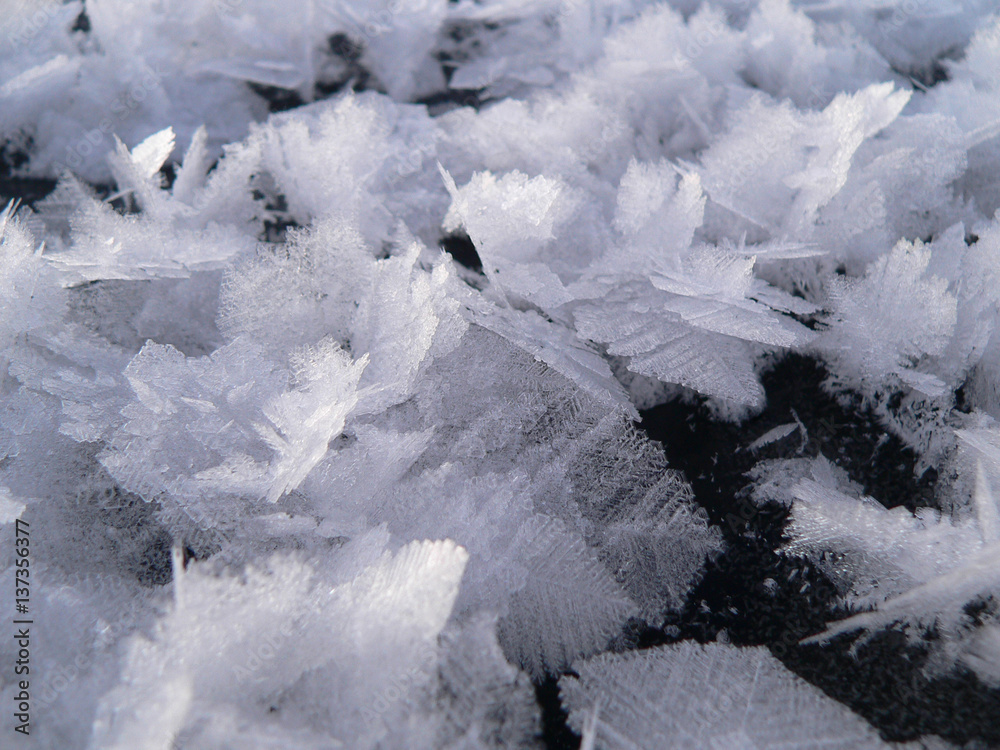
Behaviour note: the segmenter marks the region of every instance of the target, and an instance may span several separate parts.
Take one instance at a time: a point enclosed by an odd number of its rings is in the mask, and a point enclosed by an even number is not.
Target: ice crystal
[[[560,679],[560,693],[572,726],[582,731],[590,715],[594,717],[593,748],[624,748],[661,747],[776,748],[791,745],[802,748],[865,748],[888,747],[865,721],[783,667],[765,648],[739,648],[721,644],[685,643],[623,654],[605,654],[574,666],[576,675]]]

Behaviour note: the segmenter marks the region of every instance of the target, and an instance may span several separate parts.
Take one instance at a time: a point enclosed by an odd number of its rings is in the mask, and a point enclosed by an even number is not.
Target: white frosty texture
[[[753,369],[753,351],[746,342],[775,347],[801,345],[812,339],[809,330],[774,311],[810,311],[814,308],[753,277],[754,253],[745,248],[692,246],[693,235],[702,222],[705,201],[697,175],[686,175],[678,184],[674,168],[665,163],[645,165],[632,160],[619,186],[614,226],[620,239],[581,276],[565,270],[561,276],[550,266],[538,262],[545,247],[578,210],[578,202],[563,183],[539,176],[530,180],[516,170],[497,181],[490,173],[479,173],[460,190],[445,173],[453,201],[444,228],[464,227],[479,249],[487,276],[501,300],[530,302],[558,319],[570,314],[580,336],[605,344],[609,353],[629,357],[628,369],[740,404],[761,406],[763,394]]]
[[[763,464],[751,476],[753,497],[790,506],[786,553],[811,557],[838,585],[853,613],[820,637],[901,625],[914,638],[935,627],[932,669],[970,668],[989,685],[1000,684],[998,591],[1000,360],[1000,25],[994,2],[654,0],[174,0],[8,1],[0,13],[0,192],[57,185],[45,200],[0,211],[0,525],[29,521],[37,554],[38,669],[44,676],[75,663],[63,686],[39,683],[39,747],[502,747],[534,744],[540,721],[531,682],[582,665],[632,664],[593,701],[570,702],[574,723],[590,741],[660,746],[717,727],[717,748],[772,741],[831,718],[830,738],[864,745],[873,734],[758,652],[686,645],[632,656],[601,657],[627,628],[662,625],[688,598],[723,541],[685,480],[635,425],[639,410],[674,398],[703,399],[714,414],[737,420],[765,407],[760,371],[788,351],[823,358],[834,395],[856,396],[916,452],[918,470],[938,470],[940,511],[885,510],[824,459]],[[740,697],[753,711],[689,725],[713,694],[750,674],[777,686]],[[484,266],[479,274],[436,250],[442,235],[467,235]],[[802,424],[785,422],[746,445],[752,453],[807,434]],[[615,700],[641,688],[662,709],[637,718]],[[14,555],[4,546],[0,564],[9,581]],[[584,673],[565,690],[590,691]]]
[[[943,354],[956,324],[957,303],[953,295],[949,294],[946,280],[926,274],[932,253],[918,244],[914,245],[902,241],[886,256],[878,260],[867,269],[864,279],[852,282],[833,280],[830,292],[835,323],[829,336],[819,343],[857,382],[893,374],[908,385],[931,397],[942,394],[946,384],[932,374],[920,372],[917,368],[921,359]]]
[[[274,642],[273,628],[296,617],[319,593],[306,586],[314,570],[331,576],[330,547],[341,547],[338,565],[363,567],[371,537],[394,549],[446,537],[463,545],[461,571],[440,588],[425,591],[408,577],[421,574],[411,555],[399,558],[399,591],[425,600],[440,619],[434,637],[451,618],[453,638],[474,637],[493,648],[494,661],[449,667],[482,675],[484,683],[444,688],[422,687],[411,719],[385,718],[396,732],[404,724],[433,748],[439,733],[482,743],[496,731],[522,744],[537,724],[523,673],[499,661],[500,654],[538,679],[603,650],[631,616],[658,622],[668,608],[678,608],[720,542],[680,476],[667,470],[661,452],[631,427],[632,410],[596,353],[581,345],[570,357],[557,348],[572,332],[552,335],[547,322],[492,302],[458,281],[450,264],[400,229],[389,258],[376,259],[352,216],[335,215],[290,237],[282,250],[263,245],[224,274],[191,271],[174,280],[109,277],[118,292],[143,293],[135,284],[193,285],[212,278],[218,286],[218,344],[186,352],[169,343],[139,342],[99,319],[108,301],[78,285],[69,288],[78,313],[75,349],[64,331],[16,347],[17,399],[44,392],[37,409],[52,432],[89,447],[82,458],[108,471],[104,480],[139,503],[155,500],[157,531],[217,560],[217,570],[198,564],[188,576],[175,546],[175,601],[153,646],[135,646],[118,688],[106,683],[104,703],[82,705],[79,711],[96,719],[94,746],[151,747],[174,741],[209,747],[225,738],[269,743],[278,730],[245,714],[286,689],[295,708],[274,719],[303,747],[322,747],[332,737],[364,745],[388,731],[338,714],[339,697],[323,692],[326,708],[312,706],[322,674],[270,676],[278,693],[245,697],[231,682],[214,683],[237,656],[218,649],[213,638],[233,638],[230,621],[257,629],[232,644]],[[8,417],[18,495],[24,492],[38,438]],[[466,693],[482,712],[488,699],[511,716],[493,728],[486,714],[472,726],[447,707]],[[284,578],[264,584],[252,571],[270,569],[274,549],[297,550],[305,559],[280,558]],[[300,303],[255,309],[253,295],[261,290],[285,293]],[[395,629],[400,619],[380,604],[361,611],[357,627],[380,612]],[[257,588],[288,590],[271,614]],[[340,673],[346,687],[374,650]],[[145,148],[119,156],[133,166],[146,158]],[[13,222],[24,258],[30,237]],[[179,658],[192,639],[208,650]],[[61,259],[45,272],[72,275]],[[336,281],[351,268],[362,285]],[[153,720],[146,714],[152,704],[167,707]],[[491,680],[506,695],[487,697]],[[120,322],[126,331],[138,322],[126,315]],[[190,596],[203,596],[205,605],[191,608]],[[420,668],[435,673],[437,657]]]
[[[45,264],[41,257],[43,248],[14,215],[14,204],[8,204],[0,215],[0,294],[5,302],[0,313],[0,353],[14,344],[18,336],[45,321],[32,311],[36,306],[32,304],[36,289],[43,294],[48,291],[39,276],[45,272]]]
[[[742,648],[719,644],[683,643],[641,651],[605,655],[574,665],[576,675],[560,678],[560,693],[572,727],[583,733],[590,721],[592,748],[604,750],[657,747],[738,749],[799,748],[890,748],[865,721],[785,668],[764,647]]]
[[[173,607],[159,622],[151,640],[139,636],[131,641],[120,694],[111,692],[97,712],[94,747],[121,748],[168,746],[175,740],[192,747],[212,747],[220,740],[264,748],[282,734],[282,724],[295,717],[295,746],[317,747],[333,738],[350,737],[352,746],[404,745],[406,716],[433,687],[438,657],[437,639],[447,620],[468,555],[451,542],[415,543],[393,555],[379,552],[386,539],[374,535],[344,549],[320,582],[310,567],[286,558],[272,558],[264,569],[247,569],[242,580],[199,570],[176,571]],[[389,688],[401,674],[409,679],[388,698]],[[378,613],[382,628],[372,627],[371,614]]]
[[[978,623],[969,613],[968,606],[989,602],[1000,590],[996,571],[1000,553],[1000,507],[992,490],[1000,469],[1000,440],[995,429],[981,428],[958,432],[959,442],[966,447],[975,477],[972,494],[973,514],[957,522],[927,508],[912,513],[902,506],[890,510],[862,493],[824,460],[783,462],[757,470],[767,481],[757,488],[757,498],[791,502],[791,511],[784,553],[808,556],[838,585],[850,610],[862,612],[830,624],[827,630],[809,640],[823,642],[837,635],[861,630],[869,633],[893,625],[905,625],[914,638],[933,626],[938,636],[930,643],[936,652],[928,667],[934,672],[958,660],[975,670],[986,683],[996,684],[1000,653],[995,646],[996,616],[988,611]]]

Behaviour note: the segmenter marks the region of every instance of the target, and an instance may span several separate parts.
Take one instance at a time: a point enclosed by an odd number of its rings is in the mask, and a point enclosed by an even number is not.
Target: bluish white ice
[[[972,671],[986,685],[1000,686],[1000,22],[989,0],[705,0],[288,0],[4,0],[0,14],[0,146],[14,178],[58,179],[56,190],[33,206],[9,204],[0,215],[0,514],[3,580],[15,579],[14,521],[31,524],[32,708],[31,737],[15,737],[16,641],[0,640],[1,736],[43,749],[536,747],[542,722],[531,681],[560,676],[561,699],[586,747],[829,747],[881,747],[876,730],[757,648],[687,642],[640,652],[610,653],[624,627],[659,626],[684,600],[724,543],[685,479],[635,425],[640,408],[703,396],[718,419],[738,422],[765,408],[760,371],[789,351],[822,359],[832,392],[854,394],[939,477],[937,509],[886,509],[824,457],[762,462],[752,474],[754,500],[789,506],[784,553],[814,559],[854,614],[813,635],[814,641],[899,627],[915,642],[934,629],[930,672]],[[467,234],[482,261],[482,274],[456,264],[437,244],[447,234]],[[748,447],[755,451],[807,428],[789,421]],[[299,106],[269,115],[266,87],[280,89]]]

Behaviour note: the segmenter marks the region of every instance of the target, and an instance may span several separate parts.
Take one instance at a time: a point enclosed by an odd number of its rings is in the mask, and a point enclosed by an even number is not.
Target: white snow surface
[[[972,671],[985,685],[1000,686],[1000,74],[1000,16],[990,0],[704,0],[213,0],[0,0],[0,196],[46,179],[57,185],[44,201],[0,207],[0,525],[6,618],[21,555],[14,535],[30,528],[31,732],[18,746],[61,749],[538,747],[542,724],[532,682],[559,675],[564,706],[585,747],[883,747],[876,730],[756,648],[687,644],[612,655],[625,629],[660,625],[681,607],[724,542],[686,480],[635,424],[640,410],[673,398],[704,399],[717,416],[737,423],[766,407],[760,372],[789,351],[821,359],[830,373],[826,388],[858,398],[931,469],[947,476],[938,510],[885,509],[823,457],[761,463],[749,478],[755,499],[790,507],[783,554],[809,557],[832,579],[850,613],[812,640],[899,626],[915,640],[935,629],[931,672]],[[16,640],[0,640],[1,737],[15,738]],[[483,265],[481,274],[438,249],[443,235],[470,239]],[[807,429],[795,416],[748,446],[754,454]],[[295,106],[271,113],[267,97]]]

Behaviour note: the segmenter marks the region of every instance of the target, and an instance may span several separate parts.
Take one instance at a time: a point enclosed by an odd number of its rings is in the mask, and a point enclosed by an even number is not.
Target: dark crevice
[[[16,173],[23,169],[30,160],[30,150],[33,145],[33,139],[27,135],[16,144],[9,139],[0,145],[0,209],[2,209],[10,199],[17,199],[23,204],[33,206],[51,193],[57,185],[57,179],[37,178],[20,176]]]
[[[55,190],[57,183],[55,179],[39,178],[7,177],[0,177],[0,208],[6,205],[9,200],[13,198],[19,199],[21,203],[32,207],[44,199]]]
[[[248,86],[259,96],[267,102],[269,113],[278,113],[304,106],[306,102],[298,91],[279,87],[248,82]],[[359,76],[352,75],[348,77],[331,80],[317,80],[314,87],[314,102],[329,98],[343,91],[349,86],[352,91],[359,92],[369,89],[370,76],[366,72]]]
[[[968,415],[973,411],[974,405],[971,399],[970,392],[972,385],[972,379],[970,375],[955,392],[954,396],[955,410]]]
[[[321,60],[317,67],[318,73],[312,89],[312,100],[317,101],[329,98],[349,89],[355,92],[359,92],[375,88],[372,74],[361,62],[365,49],[364,44],[343,33],[335,33],[328,38],[325,52],[325,62]],[[247,84],[253,92],[265,100],[271,113],[284,112],[307,104],[300,91],[271,85],[249,82]]]
[[[415,103],[427,106],[432,116],[439,115],[456,108],[465,107],[471,107],[477,111],[491,99],[483,97],[484,89],[450,89],[439,92],[417,99]]]
[[[258,241],[273,244],[280,244],[286,242],[288,230],[302,227],[295,219],[282,217],[264,218],[262,231],[258,236]]]
[[[258,241],[275,244],[280,244],[286,242],[288,230],[301,228],[301,224],[290,214],[286,196],[280,193],[267,195],[255,189],[253,197],[257,200],[265,201],[263,208],[262,231],[258,236]]]
[[[184,545],[182,552],[182,562],[184,569],[187,569],[189,562],[194,561],[196,562],[202,559],[207,559],[206,555],[201,554],[189,545]]]
[[[76,511],[87,520],[90,533],[84,533],[76,542],[80,549],[86,549],[93,560],[113,560],[123,572],[129,572],[144,587],[164,586],[172,581],[172,536],[157,516],[161,506],[156,502],[147,502],[137,495],[122,489],[101,470],[94,474],[98,481],[85,484],[76,498]]]
[[[26,165],[30,159],[29,152],[34,140],[30,137],[23,137],[23,143],[17,144],[9,139],[0,145],[0,177],[5,178],[11,177],[15,171],[20,169]]]
[[[141,208],[132,191],[128,191],[111,199],[104,198],[110,207],[123,216],[132,215],[137,215],[141,213]],[[109,197],[115,193],[109,193]]]
[[[167,190],[172,190],[175,181],[177,176],[178,165],[172,162],[168,162],[163,165],[159,171],[161,178],[161,187]]]
[[[364,52],[364,44],[354,40],[344,33],[335,33],[328,38],[328,46],[331,53],[335,56],[340,58],[346,62],[357,64],[360,60]]]
[[[576,750],[580,747],[581,737],[571,730],[567,723],[568,716],[560,701],[559,695],[558,678],[550,676],[540,683],[535,684],[536,699],[541,709],[542,727],[542,734],[541,738],[546,748],[550,750]]]
[[[85,10],[84,10],[79,13],[70,29],[73,32],[89,33],[91,30],[91,22]]]
[[[950,76],[947,68],[942,59],[935,59],[928,66],[910,69],[904,69],[891,65],[891,70],[901,76],[910,80],[918,88],[926,91],[939,83],[948,81]]]
[[[372,73],[361,63],[365,52],[365,45],[363,41],[359,41],[343,33],[336,33],[328,38],[328,50],[334,61],[338,62],[343,69],[343,73],[339,77],[341,81],[346,82],[352,80],[360,81],[365,86]]]
[[[343,33],[335,33],[328,38],[328,50],[332,63],[325,75],[321,75],[315,86],[315,100],[328,98],[348,88],[356,92],[364,91],[372,87],[372,74],[361,62],[365,49],[365,44]],[[331,74],[330,69],[336,72]]]
[[[299,93],[295,90],[252,82],[247,82],[248,87],[267,102],[269,112],[273,113],[282,112],[302,106],[305,102]]]
[[[482,262],[473,242],[465,232],[455,232],[442,238],[439,243],[440,247],[446,252],[458,263],[468,269],[478,273],[484,272]]]
[[[138,562],[136,574],[139,582],[145,586],[162,586],[171,582],[173,577],[172,564],[172,539],[165,529],[151,542]]]

